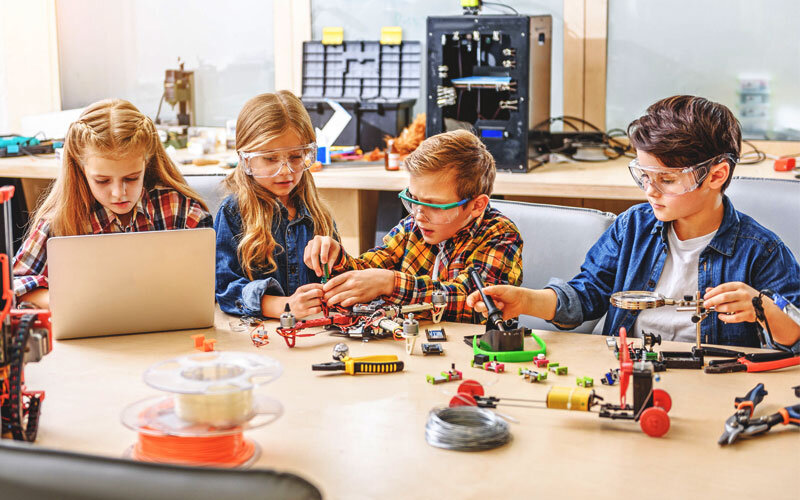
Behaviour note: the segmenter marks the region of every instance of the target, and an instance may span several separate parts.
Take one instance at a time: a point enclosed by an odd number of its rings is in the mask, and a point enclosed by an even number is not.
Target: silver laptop
[[[215,236],[213,228],[59,237],[50,238],[47,243],[50,303],[53,334],[56,339],[62,339],[211,327],[214,321]]]

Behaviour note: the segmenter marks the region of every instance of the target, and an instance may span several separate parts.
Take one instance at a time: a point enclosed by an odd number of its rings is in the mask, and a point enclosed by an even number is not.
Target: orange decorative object
[[[191,335],[194,345],[195,348],[199,349],[203,347],[203,344],[205,339],[205,335],[203,334],[194,334],[196,335]]]

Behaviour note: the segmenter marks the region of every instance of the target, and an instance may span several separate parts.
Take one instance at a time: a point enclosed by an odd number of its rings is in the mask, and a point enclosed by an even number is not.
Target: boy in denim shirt
[[[628,134],[638,156],[628,166],[636,182],[647,193],[648,203],[635,206],[620,215],[588,253],[580,273],[568,282],[554,278],[542,291],[503,286],[487,287],[486,292],[502,307],[507,318],[527,313],[550,321],[559,328],[568,329],[607,313],[603,334],[612,336],[623,326],[630,332],[652,331],[664,333],[665,340],[692,341],[695,329],[688,316],[665,307],[642,311],[624,310],[609,306],[609,296],[618,291],[647,290],[678,299],[702,289],[706,306],[717,310],[700,326],[703,343],[759,347],[760,330],[752,300],[762,289],[771,289],[800,306],[800,266],[780,238],[745,214],[736,211],[724,192],[729,184],[740,152],[741,132],[737,120],[725,106],[694,96],[674,96],[652,104],[644,115],[630,124]],[[766,338],[767,346],[800,352],[800,328],[767,297],[762,301],[773,338]],[[485,312],[480,296],[473,292],[466,305]]]

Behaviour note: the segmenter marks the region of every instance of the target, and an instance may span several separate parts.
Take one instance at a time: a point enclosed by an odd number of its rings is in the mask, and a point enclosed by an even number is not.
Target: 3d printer
[[[497,169],[526,172],[535,164],[528,161],[528,133],[537,125],[548,120],[550,112],[550,76],[552,20],[550,16],[498,15],[477,15],[474,9],[471,14],[445,17],[428,17],[427,22],[427,43],[428,57],[427,80],[427,136],[462,128],[472,130],[480,137],[496,160]]]

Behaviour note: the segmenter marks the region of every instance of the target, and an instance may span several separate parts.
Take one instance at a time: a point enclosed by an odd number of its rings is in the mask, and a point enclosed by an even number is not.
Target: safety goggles
[[[425,222],[433,224],[446,224],[454,221],[457,217],[459,213],[458,208],[466,204],[470,200],[467,198],[457,202],[442,204],[427,203],[412,198],[408,191],[408,187],[397,195],[402,200],[402,204],[408,212],[416,217],[418,216]]]
[[[266,151],[244,152],[238,153],[245,173],[256,178],[267,178],[274,177],[280,174],[285,165],[291,174],[309,169],[316,160],[317,148],[315,142],[306,145],[275,149]]]
[[[651,186],[660,193],[667,196],[678,196],[697,189],[708,175],[712,166],[727,160],[730,166],[734,165],[737,160],[733,154],[723,154],[693,166],[682,168],[672,168],[656,166],[640,166],[638,159],[633,159],[628,166],[630,172],[637,185],[644,190]]]

